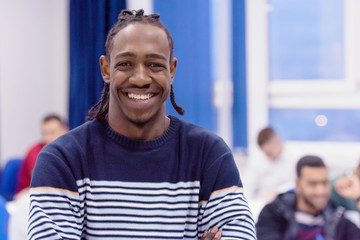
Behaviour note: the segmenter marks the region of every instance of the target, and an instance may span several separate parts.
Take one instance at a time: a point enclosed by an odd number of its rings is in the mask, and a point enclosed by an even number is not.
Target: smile
[[[147,100],[154,96],[154,94],[149,94],[151,93],[146,94],[142,94],[128,93],[127,95],[130,99],[141,100]]]

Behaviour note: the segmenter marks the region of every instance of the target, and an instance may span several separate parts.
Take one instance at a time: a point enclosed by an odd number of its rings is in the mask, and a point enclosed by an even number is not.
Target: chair
[[[8,201],[12,200],[16,190],[18,178],[18,174],[22,161],[22,159],[15,158],[9,160],[2,171],[0,185],[0,194]]]
[[[6,205],[6,201],[1,195],[0,197],[0,240],[4,240],[8,239],[8,229],[9,213],[7,212]]]

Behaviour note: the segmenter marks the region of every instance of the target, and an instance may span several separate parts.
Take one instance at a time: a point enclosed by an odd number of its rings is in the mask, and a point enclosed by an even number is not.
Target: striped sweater
[[[45,147],[39,154],[33,174],[30,193],[31,202],[29,216],[28,239],[107,239],[200,239],[204,231],[216,225],[222,232],[222,239],[256,239],[252,216],[243,193],[242,184],[230,150],[221,138],[202,128],[170,116],[170,125],[167,131],[159,138],[147,141],[132,140],[118,134],[104,121],[94,120],[88,122],[64,135]]]

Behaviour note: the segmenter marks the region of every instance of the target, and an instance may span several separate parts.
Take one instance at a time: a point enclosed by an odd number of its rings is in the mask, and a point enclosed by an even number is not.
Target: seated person
[[[27,232],[27,228],[28,210],[30,205],[29,190],[28,192],[31,179],[33,169],[35,165],[36,159],[41,149],[47,144],[51,142],[60,136],[68,131],[67,125],[59,116],[51,114],[45,117],[42,122],[42,140],[36,144],[30,149],[20,167],[18,178],[17,194],[14,197],[14,201],[8,202],[7,207],[9,211],[8,234],[8,239],[26,239]]]
[[[329,201],[331,189],[328,179],[328,174],[327,169],[322,159],[316,156],[304,156],[298,162],[296,168],[297,175],[296,184],[296,188],[294,192],[288,192],[278,195],[276,199],[264,207],[259,216],[256,228],[258,240],[275,240],[286,239],[303,240],[312,239],[316,240],[323,239],[346,240],[355,239],[360,239],[360,229],[344,216],[345,209],[341,207],[336,207],[333,203]]]
[[[259,213],[264,206],[266,204],[274,200],[278,194],[294,188],[295,178],[296,178],[295,169],[296,162],[302,154],[297,149],[291,148],[283,142],[279,135],[275,131],[274,129],[268,127],[261,130],[258,134],[257,139],[257,143],[264,156],[259,156],[250,160],[249,165],[246,171],[244,179],[244,184],[247,188],[245,190],[248,196],[250,206],[255,219],[256,220]]]
[[[253,196],[257,198],[262,198],[271,201],[280,193],[288,190],[294,187],[295,173],[295,168],[296,160],[300,157],[299,153],[287,148],[282,140],[273,128],[268,127],[261,130],[258,135],[257,140],[258,145],[263,153],[267,157],[266,162],[262,162],[258,164],[260,166],[254,166],[254,171],[258,173],[253,175],[256,180],[253,181]]]
[[[33,169],[35,165],[36,159],[39,153],[44,146],[57,138],[68,131],[67,124],[57,115],[52,114],[45,117],[42,122],[42,140],[38,143],[32,146],[28,152],[20,167],[18,175],[18,184],[16,189],[16,193],[19,193],[21,190],[29,188]]]

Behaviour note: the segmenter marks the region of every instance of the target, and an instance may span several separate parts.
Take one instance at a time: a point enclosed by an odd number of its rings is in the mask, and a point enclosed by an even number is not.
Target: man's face
[[[302,168],[300,176],[296,182],[296,190],[297,196],[298,206],[302,206],[300,210],[313,214],[316,214],[325,208],[328,202],[330,195],[331,189],[330,185],[328,181],[327,170],[325,167],[312,167],[306,166]]]
[[[113,40],[113,46],[110,53],[110,63],[104,56],[100,60],[104,81],[110,85],[109,117],[121,123],[125,124],[129,123],[138,125],[142,125],[151,121],[155,121],[165,117],[165,102],[169,95],[170,91],[170,87],[174,77],[177,62],[175,58],[170,62],[170,54],[169,43],[165,32],[161,28],[148,24],[137,23],[131,24],[119,31]]]
[[[277,135],[275,135],[268,141],[262,145],[261,144],[261,149],[268,158],[274,161],[281,155],[283,148],[283,144],[282,142]]]
[[[44,122],[42,126],[42,139],[44,144],[47,144],[53,141],[60,136],[67,132],[68,129],[64,126],[63,127],[62,123],[55,119],[51,119],[51,120]]]

